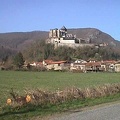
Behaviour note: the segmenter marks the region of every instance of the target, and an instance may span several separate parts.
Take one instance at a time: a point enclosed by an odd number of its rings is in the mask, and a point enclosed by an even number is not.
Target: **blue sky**
[[[49,31],[49,29],[57,28],[61,28],[64,24],[67,28],[97,28],[104,32],[109,34],[114,38],[118,40],[120,40],[120,0],[0,0],[0,33],[11,32],[22,32],[40,30],[45,31]]]

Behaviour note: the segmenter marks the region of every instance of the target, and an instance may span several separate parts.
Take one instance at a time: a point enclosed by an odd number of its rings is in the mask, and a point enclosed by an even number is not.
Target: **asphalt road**
[[[74,111],[71,113],[65,114],[67,115],[62,115],[58,117],[53,118],[50,120],[120,120],[120,103],[112,103],[108,105],[97,106],[99,107],[94,107],[91,109],[84,110],[80,112],[78,111]]]

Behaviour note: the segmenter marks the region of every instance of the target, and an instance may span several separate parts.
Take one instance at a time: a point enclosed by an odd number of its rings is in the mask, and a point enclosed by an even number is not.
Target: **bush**
[[[106,84],[106,85],[94,87],[95,88],[90,88],[80,89],[75,87],[69,88],[67,88],[62,91],[61,92],[58,88],[58,90],[54,92],[44,91],[39,89],[33,90],[28,90],[26,91],[26,95],[24,96],[20,96],[14,92],[13,91],[9,93],[12,95],[13,102],[14,101],[13,103],[16,103],[21,106],[21,103],[26,103],[25,100],[25,99],[27,95],[31,96],[31,104],[39,105],[44,106],[46,106],[48,104],[55,104],[53,105],[69,101],[78,100],[84,100],[90,98],[90,99],[93,98],[98,98],[106,96],[113,95],[119,93],[120,93],[120,84]],[[18,101],[20,97],[20,102],[17,101],[17,99]]]

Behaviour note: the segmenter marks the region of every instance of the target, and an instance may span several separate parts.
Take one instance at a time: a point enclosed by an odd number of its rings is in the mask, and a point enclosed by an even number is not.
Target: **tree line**
[[[103,47],[94,47],[96,46],[90,47],[81,47],[73,48],[65,46],[61,46],[55,49],[53,44],[45,44],[45,41],[39,41],[37,42],[36,42],[32,44],[27,48],[26,49],[23,53],[23,57],[24,56],[26,60],[31,61],[42,61],[44,59],[61,60],[65,60],[69,61],[77,59],[82,59],[87,60],[91,58],[99,61],[102,60],[116,60],[120,59],[120,53],[114,50],[115,49],[109,46]]]
[[[2,61],[3,65],[4,65],[8,68],[15,66],[15,67],[20,68],[24,65],[24,62],[28,63],[34,61],[43,61],[45,59],[51,59],[56,61],[60,60],[73,61],[77,59],[82,59],[88,61],[86,60],[93,59],[98,61],[105,60],[119,60],[120,58],[120,53],[114,50],[115,49],[109,46],[103,47],[94,47],[96,46],[90,47],[81,47],[73,48],[66,46],[61,46],[55,49],[54,45],[52,44],[46,44],[44,40],[40,41],[38,41],[28,46],[25,50],[14,54],[14,56],[12,53],[12,56],[8,54],[5,55],[7,56],[3,56]]]

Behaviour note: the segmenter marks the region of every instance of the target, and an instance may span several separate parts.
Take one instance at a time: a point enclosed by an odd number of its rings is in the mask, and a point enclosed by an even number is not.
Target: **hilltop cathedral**
[[[67,33],[67,30],[65,26],[64,26],[60,29],[55,28],[57,29],[51,29],[49,33],[49,37],[46,42],[49,43],[51,43],[55,45],[55,49],[56,48],[60,46],[66,46],[64,45],[71,47],[76,48],[74,47],[85,46],[92,46],[94,45],[90,43],[90,39],[86,39],[88,40],[80,38],[76,38],[76,35],[70,34]]]

